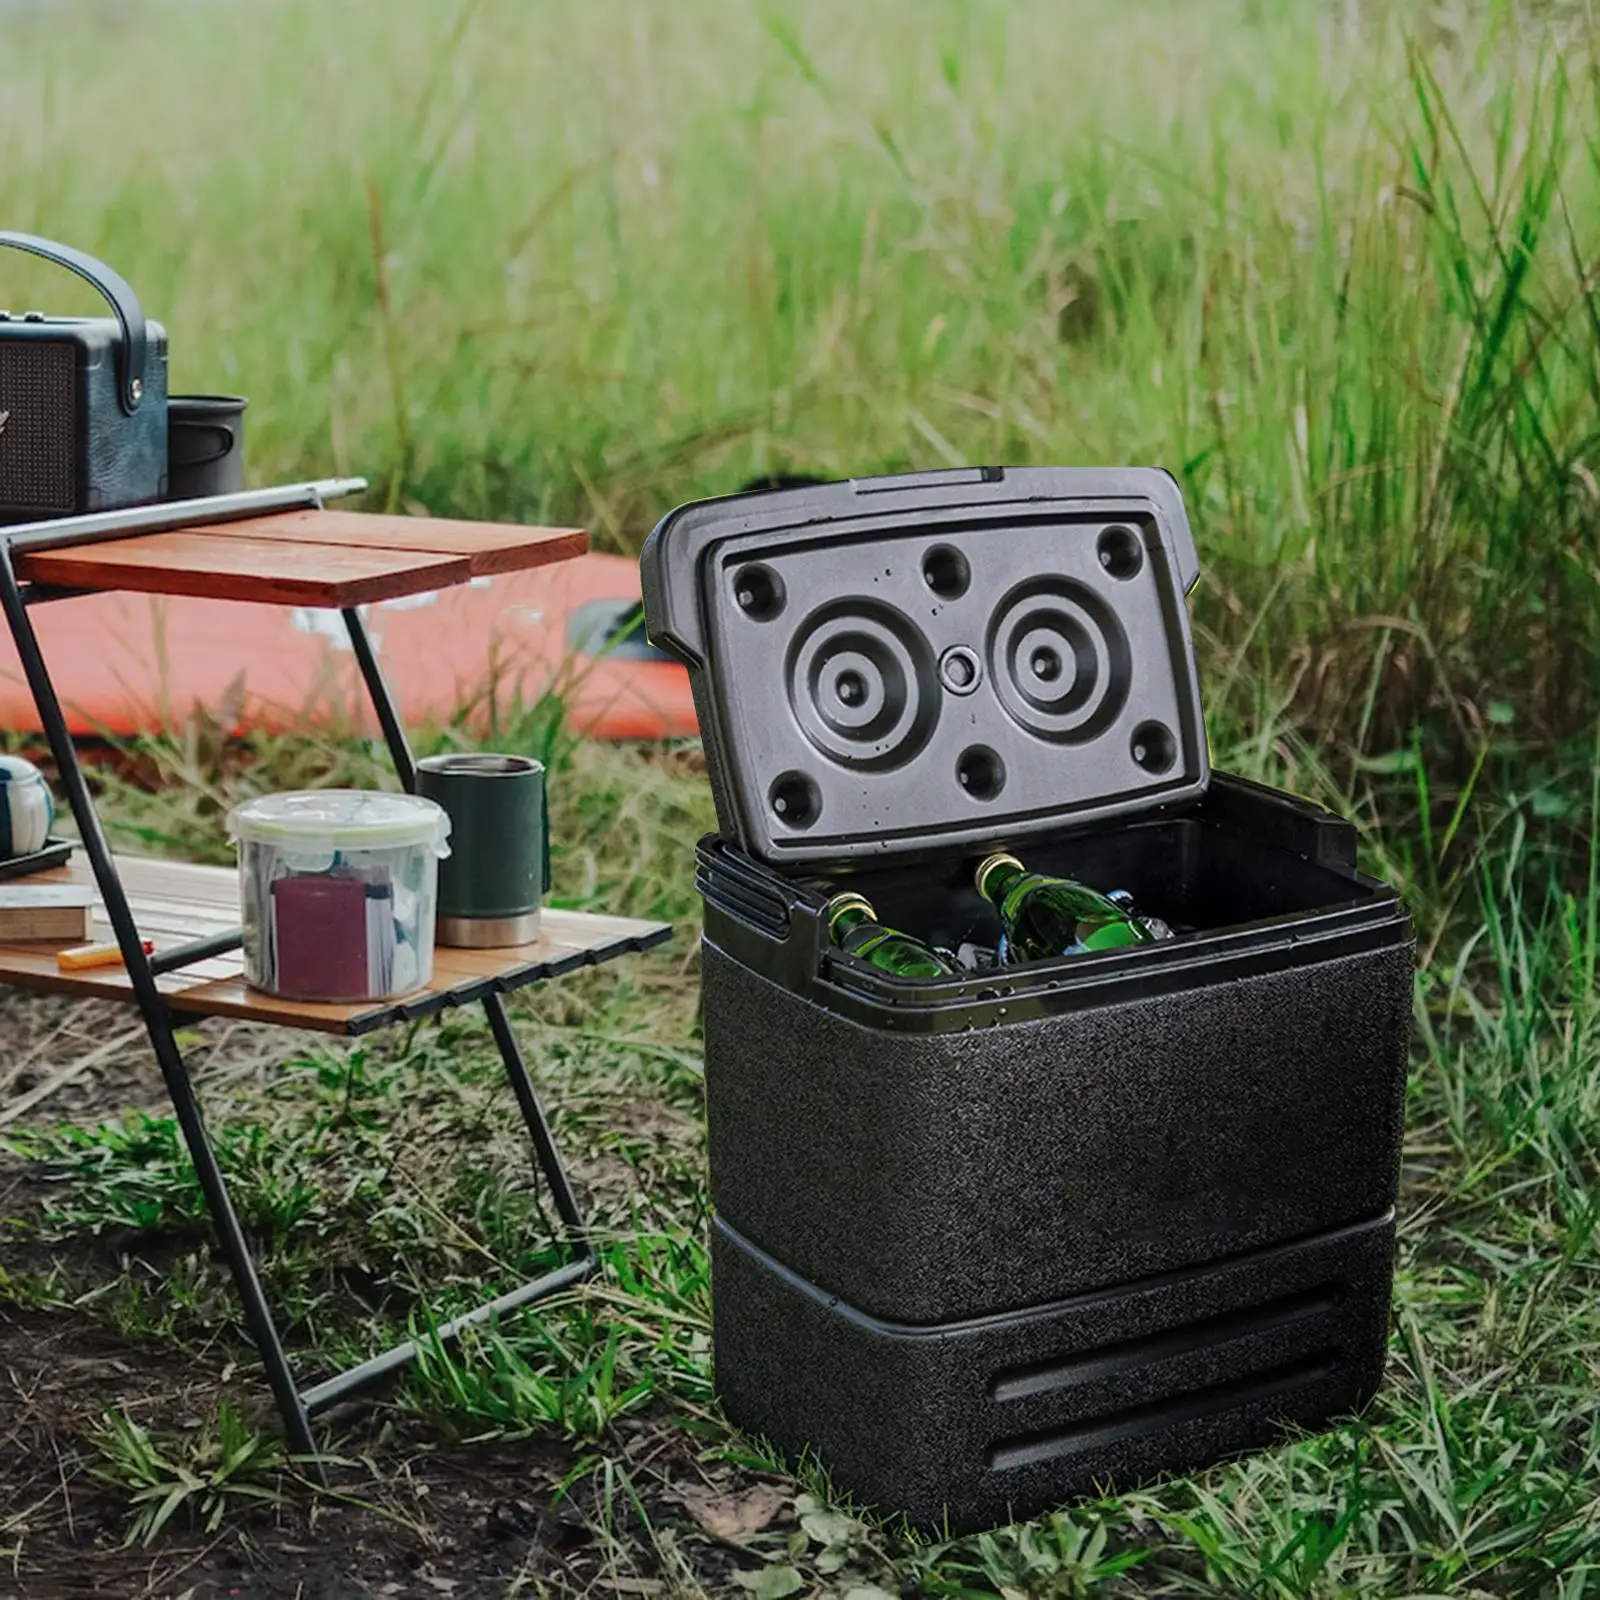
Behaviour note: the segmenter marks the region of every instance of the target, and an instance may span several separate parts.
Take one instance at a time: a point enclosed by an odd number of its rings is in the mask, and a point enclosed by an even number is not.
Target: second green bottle
[[[1098,951],[1152,942],[1154,935],[1105,895],[1078,882],[1028,871],[1017,858],[1004,852],[988,856],[978,868],[974,879],[978,892],[999,911],[1005,942],[1005,961],[1030,962],[1075,953]]]

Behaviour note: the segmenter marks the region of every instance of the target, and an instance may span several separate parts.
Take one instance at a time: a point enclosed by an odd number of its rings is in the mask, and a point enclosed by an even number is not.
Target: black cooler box
[[[720,827],[699,846],[717,1386],[731,1421],[795,1461],[808,1456],[864,1506],[957,1531],[1033,1514],[1073,1496],[1189,1469],[1354,1411],[1375,1392],[1385,1361],[1413,963],[1411,920],[1396,892],[1357,871],[1351,825],[1305,801],[1210,770],[1185,599],[1198,573],[1193,541],[1175,481],[1156,470],[970,469],[734,497],[680,508],[655,528],[642,559],[649,636],[690,666]],[[1032,867],[1129,893],[1178,935],[1159,943],[923,982],[895,979],[829,945],[821,913],[830,893],[859,889],[887,923],[940,946],[997,941],[997,918],[972,887],[975,861],[1002,845]]]

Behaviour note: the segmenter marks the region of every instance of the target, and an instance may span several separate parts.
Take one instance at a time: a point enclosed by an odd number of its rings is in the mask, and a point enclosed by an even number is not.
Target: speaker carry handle
[[[109,302],[124,335],[119,360],[119,398],[123,411],[130,415],[138,409],[143,391],[147,343],[145,320],[136,292],[119,274],[98,260],[71,247],[38,236],[0,230],[0,245],[31,253],[76,274],[93,287]]]

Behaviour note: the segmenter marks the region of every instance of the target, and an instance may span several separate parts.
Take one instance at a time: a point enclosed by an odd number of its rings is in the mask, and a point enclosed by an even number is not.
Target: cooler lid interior
[[[641,559],[648,637],[689,666],[723,835],[768,862],[820,871],[861,858],[1024,842],[1029,835],[1177,803],[1205,792],[1209,762],[1185,597],[1199,572],[1192,537],[1175,480],[1157,469],[980,468],[852,481],[730,497],[680,507],[654,529]]]

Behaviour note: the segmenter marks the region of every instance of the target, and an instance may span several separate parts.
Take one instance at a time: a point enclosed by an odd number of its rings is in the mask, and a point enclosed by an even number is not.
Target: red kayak
[[[554,690],[563,696],[572,727],[602,740],[650,740],[695,734],[697,728],[686,671],[643,640],[638,565],[624,557],[590,554],[544,568],[475,580],[465,586],[373,605],[363,615],[404,720],[412,724],[462,719],[479,727]],[[234,732],[283,732],[306,726],[377,732],[338,613],[186,598],[107,593],[43,604],[31,613],[71,727],[81,737],[175,731],[199,709]],[[38,719],[11,642],[0,629],[0,727],[38,732]]]

